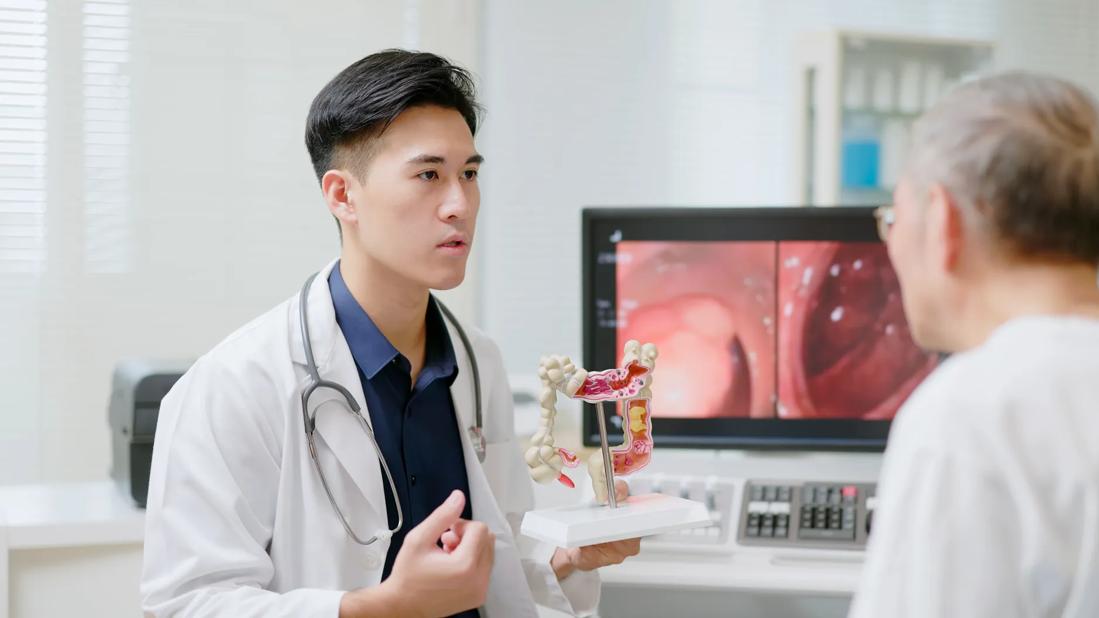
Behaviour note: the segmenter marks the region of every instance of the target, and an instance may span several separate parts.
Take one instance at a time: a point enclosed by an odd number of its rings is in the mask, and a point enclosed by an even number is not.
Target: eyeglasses
[[[894,205],[884,205],[874,209],[874,216],[876,220],[878,233],[883,242],[887,242],[891,228],[895,222]]]

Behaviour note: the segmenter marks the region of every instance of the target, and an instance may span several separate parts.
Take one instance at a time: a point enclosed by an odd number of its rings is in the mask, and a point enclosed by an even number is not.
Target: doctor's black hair
[[[367,56],[344,69],[322,88],[313,101],[307,117],[305,140],[318,181],[329,169],[342,168],[358,174],[365,169],[375,141],[402,112],[412,107],[434,105],[458,111],[475,136],[481,109],[475,98],[475,88],[472,76],[468,71],[435,54],[394,49],[390,49]]]

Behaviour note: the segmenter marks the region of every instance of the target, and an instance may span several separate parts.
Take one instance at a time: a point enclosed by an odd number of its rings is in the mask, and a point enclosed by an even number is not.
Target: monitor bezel
[[[629,240],[719,240],[880,242],[872,206],[812,207],[590,207],[582,209],[582,287],[583,353],[585,368],[605,369],[616,361],[595,357],[598,332],[595,321],[595,234],[603,234],[605,226],[630,230]],[[884,449],[891,422],[854,419],[750,419],[744,418],[678,419],[653,417],[654,445],[663,448],[854,451],[880,452]],[[598,446],[600,442],[595,404],[583,404],[582,437],[584,446]],[[613,405],[606,405],[607,430],[612,444],[621,441],[620,420],[615,413]],[[684,225],[694,226],[688,238],[676,238]],[[726,228],[733,223],[737,229],[731,232]],[[648,233],[636,234],[639,229]]]

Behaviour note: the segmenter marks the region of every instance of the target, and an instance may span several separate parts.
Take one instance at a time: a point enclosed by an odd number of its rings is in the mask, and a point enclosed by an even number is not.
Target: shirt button
[[[410,476],[410,483],[414,486],[416,483],[416,477],[414,474]]]

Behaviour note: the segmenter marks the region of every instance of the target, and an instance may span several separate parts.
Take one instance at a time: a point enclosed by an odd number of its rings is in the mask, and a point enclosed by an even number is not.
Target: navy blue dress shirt
[[[388,578],[407,532],[420,523],[456,489],[461,490],[467,498],[462,518],[472,519],[468,480],[460,435],[460,423],[455,412],[449,390],[458,373],[456,358],[443,317],[433,298],[429,300],[426,316],[426,339],[424,364],[415,384],[411,384],[411,364],[386,338],[350,293],[337,265],[328,277],[337,322],[348,344],[358,370],[369,415],[378,444],[393,475],[404,516],[403,527],[393,535],[383,569],[382,580]],[[396,504],[383,470],[382,477],[390,529],[397,524]],[[457,615],[477,617],[476,610]]]

